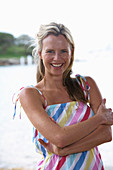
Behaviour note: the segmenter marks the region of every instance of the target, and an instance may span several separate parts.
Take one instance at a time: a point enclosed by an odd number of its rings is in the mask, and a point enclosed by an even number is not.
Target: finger
[[[112,112],[112,109],[111,108],[107,109],[111,112]]]
[[[46,149],[47,146],[47,143],[42,140],[43,139],[38,139],[38,140],[42,146],[43,145]]]
[[[104,99],[106,98],[102,99],[102,104],[104,104],[105,106],[106,102],[106,99]]]

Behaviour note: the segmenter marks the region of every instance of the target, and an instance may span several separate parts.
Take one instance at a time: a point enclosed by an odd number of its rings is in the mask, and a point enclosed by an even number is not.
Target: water
[[[26,116],[24,112],[22,112],[22,117],[21,121],[19,118],[19,114],[17,114],[15,120],[12,119],[13,115],[12,95],[16,91],[21,87],[34,84],[35,86],[36,82],[35,78],[36,72],[36,66],[34,65],[31,65],[27,66],[16,66],[0,67],[0,168],[19,168],[21,167],[28,168],[28,167],[33,169],[36,165],[37,160],[41,159],[40,155],[36,153],[35,152],[35,148],[33,143],[32,142],[32,125]],[[96,81],[104,97],[108,98],[107,99],[107,106],[113,108],[113,86],[112,75],[113,69],[112,65],[113,61],[112,57],[107,57],[109,58],[99,58],[86,61],[79,62],[75,62],[73,68],[73,75],[78,73],[82,75],[88,75],[94,78]],[[113,142],[112,142],[101,145],[99,148],[102,156],[102,158],[105,166],[113,168]]]
[[[0,168],[6,168],[23,167],[27,167],[32,168],[35,166],[37,159],[40,159],[39,155],[35,153],[35,150],[34,145],[32,142],[32,126],[31,124],[24,113],[22,113],[22,118],[20,121],[18,113],[14,121],[12,118],[13,114],[13,112],[12,97],[13,93],[22,87],[31,84],[35,84],[35,70],[36,70],[34,66],[13,66],[9,67],[0,67],[0,135]]]

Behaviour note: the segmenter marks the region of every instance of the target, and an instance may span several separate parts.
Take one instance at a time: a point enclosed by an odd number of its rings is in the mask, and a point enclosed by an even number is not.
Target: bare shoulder
[[[102,101],[102,96],[98,86],[94,79],[91,77],[87,76],[85,77],[90,87],[89,93],[90,97],[90,104],[95,114],[97,112],[98,108],[100,105]]]
[[[88,76],[85,77],[85,78],[90,86],[91,87],[97,86],[95,81],[92,77]]]
[[[99,91],[99,90],[98,86],[96,82],[92,77],[88,76],[85,77],[85,78],[87,81],[90,87],[90,91],[94,91],[98,93]]]
[[[42,97],[38,91],[39,90],[34,89],[36,88],[31,87],[27,87],[23,89],[22,89],[19,95],[19,98],[22,105],[23,107],[25,104],[29,104],[36,103],[37,101],[37,105],[40,104],[44,105],[43,104],[43,100]]]
[[[34,92],[36,91],[34,88],[30,87],[26,87],[22,89],[19,95],[19,98],[22,99],[24,97],[25,98],[29,97],[33,95],[38,95],[39,97],[39,93]]]

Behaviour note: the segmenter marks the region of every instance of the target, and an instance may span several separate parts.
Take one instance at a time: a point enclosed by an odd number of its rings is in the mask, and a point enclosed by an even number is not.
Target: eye
[[[47,50],[46,53],[52,54],[53,52],[54,54],[54,50]]]
[[[69,52],[65,49],[62,49],[61,51],[62,53],[66,53]]]

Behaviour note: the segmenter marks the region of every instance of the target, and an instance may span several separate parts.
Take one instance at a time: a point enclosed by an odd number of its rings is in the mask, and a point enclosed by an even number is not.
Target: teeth
[[[52,66],[57,67],[59,67],[63,65],[61,64],[52,64]]]

